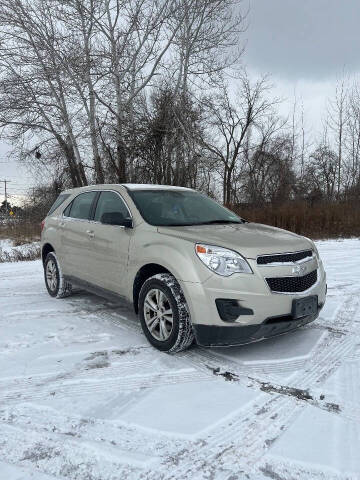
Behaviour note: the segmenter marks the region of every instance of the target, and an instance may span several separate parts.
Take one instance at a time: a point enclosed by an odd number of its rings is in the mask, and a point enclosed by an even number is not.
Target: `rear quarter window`
[[[69,194],[60,194],[55,201],[49,211],[47,215],[49,216],[50,215],[71,195]]]
[[[91,210],[94,200],[98,193],[97,191],[88,192],[82,193],[75,197],[68,207],[64,211],[64,216],[65,216],[77,219],[87,220],[90,218]]]

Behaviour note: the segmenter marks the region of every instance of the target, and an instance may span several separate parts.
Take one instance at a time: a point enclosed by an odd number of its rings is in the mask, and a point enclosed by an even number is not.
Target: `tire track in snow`
[[[34,432],[44,435],[52,435],[54,439],[60,439],[64,441],[74,439],[78,441],[98,442],[102,444],[115,445],[122,451],[128,450],[129,454],[141,452],[145,457],[157,457],[160,449],[169,448],[169,444],[174,444],[178,449],[180,441],[160,432],[154,439],[153,431],[139,428],[120,420],[99,419],[89,416],[69,415],[51,407],[41,406],[30,403],[25,403],[12,407],[4,407],[0,412],[0,432],[3,425],[23,430],[24,435],[30,435]],[[143,392],[138,393],[142,396],[147,394]],[[181,439],[181,444],[185,440]]]
[[[258,463],[258,458],[266,452],[273,441],[280,436],[297,417],[304,405],[293,399],[279,395],[270,395],[262,394],[263,399],[258,399],[232,418],[217,426],[202,440],[188,444],[182,440],[178,445],[177,458],[178,465],[171,471],[168,466],[175,466],[170,460],[172,453],[167,451],[168,461],[156,473],[152,467],[146,467],[143,478],[151,478],[158,480],[162,478],[204,478],[200,468],[204,466],[204,475],[208,472],[216,473],[216,479],[221,478],[227,479],[234,474],[234,464],[247,472],[259,470],[263,463]],[[348,324],[349,316],[348,312],[338,324],[347,332],[340,338],[329,330],[328,336],[317,346],[313,357],[306,362],[307,368],[291,379],[291,385],[297,383],[303,388],[308,385],[303,382],[308,382],[317,388],[342,364],[341,354],[350,359],[354,356],[353,341],[347,342],[350,330]],[[138,325],[118,312],[105,308],[100,311],[87,311],[85,306],[82,313],[92,320],[104,322],[135,332],[141,332]],[[210,362],[215,368],[230,369],[228,361],[213,353],[204,356],[202,351],[194,349],[191,353],[194,364],[199,360],[199,368],[209,375],[206,364]],[[251,366],[240,366],[234,362],[230,362],[231,371],[237,371],[241,382],[248,387],[259,388],[255,385],[252,385],[247,377]],[[86,461],[92,456],[93,452],[84,448],[82,458]],[[255,367],[250,372],[253,377],[255,372],[259,379],[264,379],[261,371],[263,364],[257,372]],[[265,432],[256,444],[255,432],[259,433],[260,423]],[[266,380],[276,383],[279,379],[264,372]],[[327,326],[335,329],[340,310],[337,315]],[[86,472],[76,471],[76,478],[86,478]],[[12,442],[13,451],[16,452],[16,440]],[[189,472],[190,477],[183,476],[185,472]],[[186,467],[182,463],[186,461],[190,466]],[[317,367],[316,360],[323,364]],[[135,478],[141,478],[136,471]],[[277,364],[271,371],[276,372]],[[245,417],[255,417],[252,421]],[[249,450],[250,455],[248,460],[246,455]],[[327,352],[320,352],[322,347]],[[56,464],[56,457],[51,460]],[[91,472],[96,473],[96,466]],[[285,413],[281,419],[282,409]],[[350,300],[347,306],[353,305]],[[299,366],[294,363],[294,369]],[[57,445],[57,440],[51,439]],[[211,469],[211,464],[216,466]],[[238,428],[239,432],[233,432]],[[198,358],[202,357],[202,362]],[[236,449],[239,453],[235,454]]]
[[[74,437],[61,435],[51,432],[40,432],[10,425],[3,425],[1,427],[1,433],[3,442],[0,457],[15,464],[20,462],[22,466],[30,465],[40,471],[50,475],[61,476],[70,479],[112,480],[115,472],[118,478],[139,478],[144,468],[157,461],[156,457],[146,455],[133,451],[119,449],[117,445],[106,444],[100,440],[83,442]]]
[[[157,432],[155,438],[153,431],[139,428],[120,421],[101,420],[89,417],[69,416],[49,407],[41,407],[31,404],[22,404],[12,408],[4,408],[0,413],[0,436],[4,441],[5,448],[1,449],[0,456],[13,463],[30,463],[42,472],[57,475],[66,471],[69,479],[95,479],[102,480],[118,478],[128,478],[127,475],[133,474],[135,478],[147,478],[147,472],[157,470],[161,455],[175,455],[186,445],[190,445],[190,440],[176,438]],[[86,471],[80,472],[78,466],[80,462],[87,466]],[[99,474],[99,462],[103,473]],[[72,471],[68,466],[77,466]]]
[[[110,374],[99,377],[88,377],[84,376],[81,380],[75,377],[70,377],[67,381],[67,374],[50,383],[52,385],[44,385],[42,389],[37,383],[29,381],[20,388],[7,389],[0,397],[1,404],[15,403],[45,399],[51,396],[62,397],[92,395],[99,393],[103,393],[104,389],[118,391],[134,391],[145,388],[149,388],[167,385],[192,382],[212,379],[211,375],[188,368],[184,368],[177,371],[165,371],[154,374],[150,372],[143,374],[134,373],[133,375],[129,375],[126,368],[122,368],[117,370],[114,368]]]
[[[179,468],[173,478],[179,479],[194,475],[202,468],[211,465],[215,461],[225,469],[231,471],[231,465],[237,464],[248,472],[258,472],[256,465],[272,444],[277,439],[288,429],[304,408],[306,404],[295,399],[276,394],[270,398],[267,396],[252,405],[252,412],[245,419],[242,411],[236,418],[217,427],[204,441],[204,446],[195,452],[185,452],[191,457],[187,459],[187,465]],[[350,354],[354,346],[352,335],[346,335],[340,338],[329,333],[321,342],[316,345],[314,353],[304,372],[300,371],[290,380],[293,386],[298,385],[312,387],[324,382],[341,364],[344,357]],[[345,300],[334,322],[339,319],[341,324],[351,324],[360,305],[360,295],[351,293]],[[238,374],[240,381],[249,386],[243,367],[233,373]],[[229,362],[221,362],[215,354],[212,362],[218,367],[228,368]],[[212,450],[218,453],[219,447],[230,444],[232,449],[227,449],[221,457],[217,453],[209,454]],[[350,418],[358,412],[354,411],[350,414]],[[209,360],[212,355],[207,354]],[[192,355],[196,358],[196,353]]]
[[[272,456],[266,460],[264,459],[259,466],[259,471],[263,473],[266,477],[280,480],[294,480],[302,478],[312,480],[359,480],[358,476],[346,474],[336,473],[329,468],[325,470],[320,468],[316,469],[316,465],[312,465],[306,466],[298,464],[297,463],[281,459]]]
[[[266,418],[263,413],[258,415],[259,420],[256,424],[261,424],[261,433],[252,423],[248,429],[243,430],[248,422],[241,420],[231,425],[231,432],[214,436],[214,444],[235,442],[247,437],[247,456],[252,458],[250,463],[254,463],[259,456],[253,454],[260,449],[262,455],[269,445],[268,437],[272,435],[280,435],[297,417],[303,405],[298,405],[294,413],[294,402],[291,398],[276,398],[276,406],[272,406],[267,399],[261,405],[258,401],[255,408],[259,412],[268,412]],[[307,361],[316,366],[305,370],[305,375],[300,372],[292,380],[292,384],[306,384],[311,386],[313,382],[320,383],[339,367],[340,356],[349,354],[353,346],[352,341],[344,341],[333,335],[330,335],[317,346],[313,358]],[[258,376],[262,377],[261,370],[267,368],[264,364],[258,367],[240,366],[234,361],[226,360],[219,355],[213,353],[209,350],[194,350],[189,353],[185,352],[182,356],[194,365],[197,363],[200,369],[206,368],[208,363],[226,368],[230,365],[235,368],[235,372],[243,379],[244,385],[249,386],[247,375],[251,369],[253,373],[257,371]],[[131,331],[141,331],[139,326],[134,322],[114,312],[107,312],[103,315],[94,314],[103,321],[105,316],[108,322],[120,321],[122,326],[127,325]],[[344,302],[346,309],[341,309],[335,320],[342,320],[337,325],[344,327],[349,325],[349,318],[354,312],[354,296]],[[352,417],[357,414],[357,409],[348,408],[344,415]],[[279,365],[275,365],[273,371],[278,371]],[[277,427],[274,429],[274,419],[277,419]],[[265,378],[269,380],[269,373],[265,373]],[[268,428],[264,428],[263,421],[268,424]],[[297,367],[300,363],[294,362],[293,367]],[[270,378],[276,383],[279,378]],[[238,430],[239,434],[234,436],[233,432]],[[292,367],[289,365],[287,371]]]

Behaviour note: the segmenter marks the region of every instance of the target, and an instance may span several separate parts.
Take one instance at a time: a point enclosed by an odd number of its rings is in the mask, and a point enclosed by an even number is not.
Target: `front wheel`
[[[46,257],[44,264],[44,271],[45,283],[48,293],[53,297],[59,298],[63,298],[71,295],[72,291],[72,285],[64,280],[59,263],[56,256],[54,252],[50,252]]]
[[[156,348],[162,351],[173,352],[178,352],[186,349],[193,343],[194,337],[189,311],[182,291],[180,286],[176,280],[171,274],[161,273],[154,276],[145,281],[141,289],[139,297],[139,315],[143,331],[149,342]]]

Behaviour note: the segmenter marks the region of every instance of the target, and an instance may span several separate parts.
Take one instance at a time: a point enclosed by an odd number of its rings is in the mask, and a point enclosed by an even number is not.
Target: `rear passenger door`
[[[121,295],[124,294],[124,290],[127,271],[129,245],[133,230],[119,225],[114,225],[104,222],[112,216],[126,218],[131,216],[130,212],[120,194],[114,191],[102,191],[97,201],[96,207],[91,227],[93,235],[91,242],[91,260],[89,263],[91,282],[107,290]]]
[[[82,193],[75,197],[74,199],[64,211],[59,225],[60,229],[61,247],[61,262],[64,274],[74,276],[83,280],[89,281],[89,264],[91,252],[91,242],[92,238],[90,226],[90,219],[94,202],[98,192],[93,191]]]

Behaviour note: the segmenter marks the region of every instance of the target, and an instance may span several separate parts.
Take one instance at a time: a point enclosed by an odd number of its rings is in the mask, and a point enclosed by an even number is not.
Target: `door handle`
[[[94,238],[95,235],[93,231],[91,230],[86,230],[86,232],[90,238]]]
[[[64,223],[63,221],[59,223],[59,227],[62,228],[65,226],[65,221]]]

